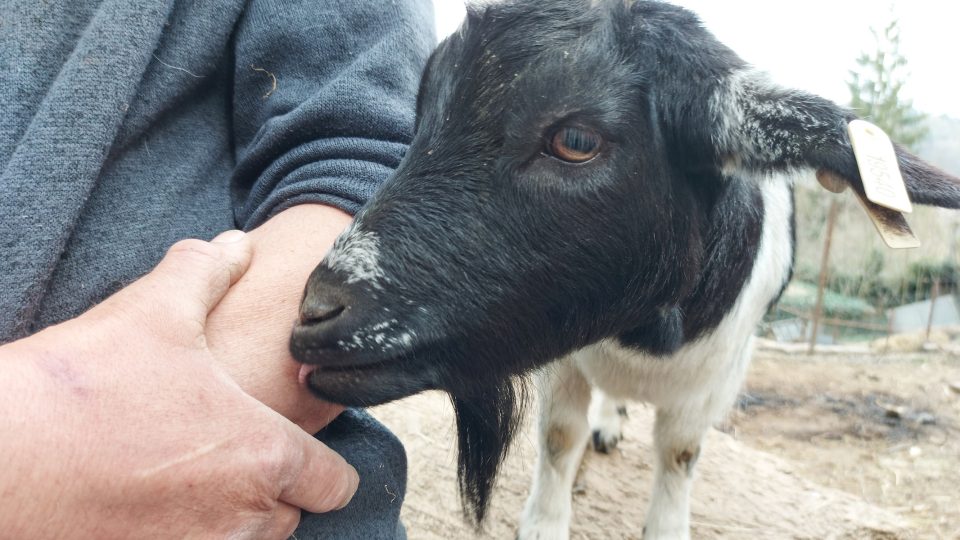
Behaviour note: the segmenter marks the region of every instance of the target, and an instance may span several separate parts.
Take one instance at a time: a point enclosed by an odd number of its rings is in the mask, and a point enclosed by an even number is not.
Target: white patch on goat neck
[[[326,258],[326,264],[333,270],[345,274],[347,283],[351,284],[363,281],[369,283],[378,288],[385,277],[379,263],[379,239],[374,232],[360,231],[355,225],[351,225],[337,240]]]

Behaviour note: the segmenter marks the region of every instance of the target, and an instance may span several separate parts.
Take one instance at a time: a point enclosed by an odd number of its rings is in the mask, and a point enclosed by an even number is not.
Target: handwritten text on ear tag
[[[907,213],[912,212],[912,207],[900,169],[892,142],[882,129],[868,122],[861,120],[852,120],[847,127],[867,198],[872,202],[889,209]]]

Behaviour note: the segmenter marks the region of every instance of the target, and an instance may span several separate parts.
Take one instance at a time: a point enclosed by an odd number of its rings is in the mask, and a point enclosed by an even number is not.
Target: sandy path
[[[907,521],[898,515],[866,503],[845,492],[819,486],[799,476],[788,461],[748,447],[722,432],[712,431],[701,456],[692,501],[693,534],[695,538],[865,538],[890,539],[914,537]],[[526,496],[536,450],[528,422],[505,465],[484,534],[478,536],[462,523],[455,483],[454,437],[452,411],[444,395],[429,393],[374,409],[373,413],[403,439],[409,455],[409,488],[403,516],[411,539],[514,538],[516,521]],[[624,431],[626,438],[613,454],[606,456],[587,452],[575,496],[572,539],[639,539],[652,482],[651,443],[652,410],[634,404]]]

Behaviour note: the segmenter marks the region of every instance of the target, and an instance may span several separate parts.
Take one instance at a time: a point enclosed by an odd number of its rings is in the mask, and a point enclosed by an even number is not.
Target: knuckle
[[[213,260],[217,260],[217,248],[210,243],[197,239],[185,239],[177,242],[168,249],[168,254],[173,255],[177,255],[189,257],[196,257],[200,259]]]
[[[284,459],[282,446],[271,440],[279,438],[268,429],[258,426],[247,426],[233,438],[229,448],[229,456],[224,458],[223,475],[230,495],[229,499],[237,506],[253,511],[259,515],[265,512],[273,513],[278,503],[280,490],[277,484],[277,471],[283,467]]]
[[[225,259],[222,250],[214,244],[195,239],[180,240],[168,249],[168,256],[184,262],[190,266],[195,267],[212,274],[217,284],[229,286],[231,279],[231,273],[229,261]]]
[[[271,515],[277,510],[279,504],[279,498],[276,486],[272,485],[260,472],[249,468],[240,474],[238,478],[231,480],[232,485],[228,495],[224,497],[225,503],[253,516],[265,517]]]
[[[245,501],[248,510],[258,513],[265,514],[270,514],[275,512],[279,504],[278,499],[274,494],[266,492],[264,489],[254,489],[246,494]]]
[[[255,450],[253,458],[256,470],[260,471],[264,479],[270,483],[275,485],[284,478],[290,468],[291,458],[291,446],[284,434],[272,432],[261,435]]]

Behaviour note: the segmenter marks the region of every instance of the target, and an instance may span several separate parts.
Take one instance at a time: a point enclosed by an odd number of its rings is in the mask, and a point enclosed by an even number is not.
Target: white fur
[[[566,540],[569,536],[569,524],[571,512],[571,492],[573,483],[589,434],[586,412],[590,402],[591,388],[573,357],[567,357],[545,368],[538,380],[541,402],[541,412],[539,430],[539,453],[531,493],[526,503],[521,520],[517,538],[523,540]]]
[[[347,283],[351,284],[364,281],[377,288],[381,287],[380,283],[384,278],[384,274],[380,266],[379,239],[375,233],[359,230],[355,222],[339,236],[325,260],[328,267],[333,270],[345,274]]]
[[[606,450],[610,450],[618,444],[622,437],[622,423],[623,419],[618,409],[625,406],[623,401],[614,399],[595,387],[588,415],[592,436],[600,440],[593,442],[598,442],[604,446]],[[595,449],[601,450],[596,446]]]
[[[717,129],[713,131],[715,146],[721,154],[734,155],[744,155],[750,158],[760,157],[768,161],[779,158],[780,149],[763,139],[764,131],[755,129],[757,120],[747,113],[753,109],[761,106],[756,99],[756,94],[772,92],[776,88],[764,72],[751,69],[746,69],[731,74],[718,89],[710,103],[711,109],[717,119]],[[769,106],[784,106],[778,103]]]
[[[705,432],[728,412],[740,390],[751,356],[754,329],[788,277],[793,257],[790,224],[792,174],[756,180],[762,191],[765,210],[761,240],[753,270],[732,309],[714,330],[680,349],[669,358],[652,357],[634,349],[622,347],[613,339],[583,349],[543,370],[538,379],[542,394],[540,429],[540,453],[531,492],[522,517],[518,538],[567,538],[571,512],[570,489],[588,436],[587,417],[591,384],[612,400],[634,399],[649,402],[657,408],[655,431],[656,477],[645,529],[645,539],[689,539],[689,494],[692,481],[692,466],[678,457],[698,455]]]
[[[713,140],[714,145],[720,155],[729,156],[724,168],[739,167],[742,161],[768,163],[783,159],[796,159],[802,156],[802,149],[823,138],[826,127],[823,121],[798,104],[806,99],[799,93],[781,88],[771,81],[766,73],[752,68],[738,71],[723,80],[712,97],[709,104],[714,119]],[[779,119],[789,119],[792,123],[799,124],[800,129],[788,131],[771,127]],[[789,93],[794,99],[772,99],[776,96],[781,98]]]
[[[383,321],[362,329],[352,334],[349,340],[339,340],[337,344],[339,348],[348,351],[370,348],[374,348],[383,351],[389,351],[395,349],[406,349],[410,347],[416,337],[415,332],[397,327],[398,323],[397,318]]]

